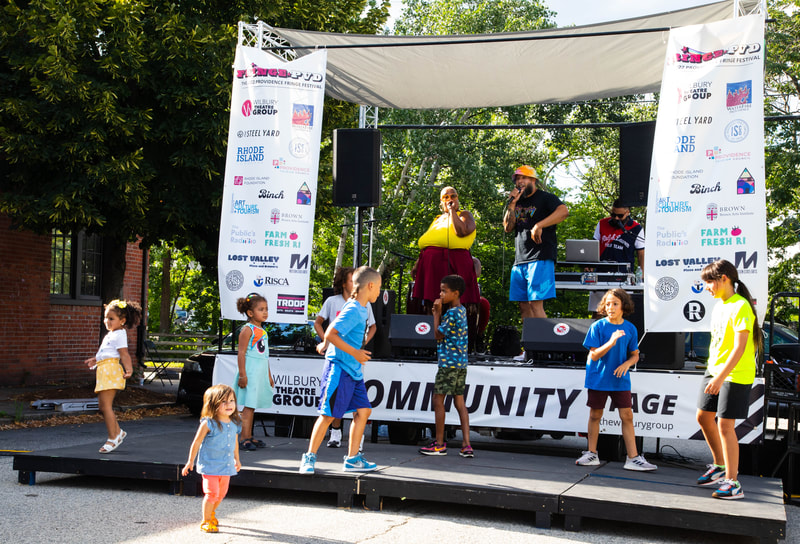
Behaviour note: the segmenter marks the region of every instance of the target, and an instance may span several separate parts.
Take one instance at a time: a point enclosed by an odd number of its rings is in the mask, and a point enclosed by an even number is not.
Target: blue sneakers
[[[343,456],[343,472],[369,472],[377,469],[377,465],[366,460],[361,453],[359,453],[352,457]]]
[[[314,453],[304,453],[301,460],[301,464],[299,470],[300,474],[314,474],[315,470],[316,454]]]
[[[744,498],[744,494],[741,486],[739,482],[731,479],[725,479],[719,489],[712,494],[713,498],[725,499],[727,500]]]
[[[708,486],[717,484],[719,480],[725,476],[726,471],[725,467],[713,464],[708,464],[707,466],[708,470],[697,479],[697,485],[704,486]]]

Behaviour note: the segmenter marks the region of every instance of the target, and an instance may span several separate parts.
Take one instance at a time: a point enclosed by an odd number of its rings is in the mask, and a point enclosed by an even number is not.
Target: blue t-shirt
[[[214,476],[231,476],[236,475],[234,450],[237,446],[237,435],[241,432],[242,426],[232,421],[225,423],[208,418],[204,418],[200,421],[206,424],[209,430],[200,446],[196,465],[196,469],[199,474]]]
[[[588,332],[583,344],[588,349],[601,347],[610,340],[612,334],[617,330],[625,330],[625,336],[619,338],[614,346],[602,357],[595,362],[588,355],[585,380],[585,388],[601,391],[627,391],[631,390],[630,371],[621,378],[614,377],[614,370],[629,358],[630,353],[638,350],[638,335],[636,327],[625,319],[622,324],[616,325],[609,322],[606,317],[593,323]]]
[[[367,307],[362,305],[352,298],[343,307],[330,326],[336,329],[343,340],[348,344],[356,349],[362,348],[369,313]],[[330,343],[326,352],[326,358],[339,366],[355,380],[363,380],[362,365],[354,357]]]
[[[437,342],[438,366],[442,368],[466,368],[468,364],[468,335],[466,309],[463,305],[448,309],[442,317],[438,330],[445,338]]]

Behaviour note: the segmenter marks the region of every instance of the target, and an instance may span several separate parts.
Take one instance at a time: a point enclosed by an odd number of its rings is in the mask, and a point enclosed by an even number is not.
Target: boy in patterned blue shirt
[[[468,362],[468,331],[466,310],[459,300],[465,289],[465,283],[462,277],[457,275],[448,275],[441,280],[440,291],[440,298],[433,302],[434,332],[437,340],[438,368],[435,380],[433,402],[435,417],[436,437],[435,441],[419,450],[423,455],[446,455],[446,444],[444,440],[445,411],[444,400],[446,395],[452,395],[454,404],[459,414],[463,438],[460,456],[470,458],[474,456],[469,440],[469,417],[464,398],[465,385]],[[450,308],[442,315],[442,304],[450,304]]]

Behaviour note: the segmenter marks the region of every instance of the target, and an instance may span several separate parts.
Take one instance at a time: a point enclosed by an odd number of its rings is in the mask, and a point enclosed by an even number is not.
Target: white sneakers
[[[623,467],[625,470],[640,471],[653,471],[657,469],[657,466],[653,464],[648,462],[641,454],[636,457],[632,458],[627,458],[625,463]]]
[[[583,451],[581,457],[575,461],[575,465],[588,466],[600,465],[600,460],[597,454],[593,452],[589,451]]]
[[[342,428],[337,429],[331,428],[330,433],[329,441],[327,443],[327,447],[336,448],[341,447],[342,437]]]

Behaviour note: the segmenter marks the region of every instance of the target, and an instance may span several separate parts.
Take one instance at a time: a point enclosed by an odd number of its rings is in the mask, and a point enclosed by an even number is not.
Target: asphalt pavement
[[[647,542],[658,543],[720,543],[721,534],[584,519],[581,532],[564,531],[562,518],[555,516],[552,529],[536,529],[532,514],[525,512],[407,500],[385,500],[381,511],[368,511],[361,505],[339,510],[334,495],[239,487],[233,487],[216,514],[220,521],[220,534],[200,533],[201,497],[170,496],[165,482],[39,473],[33,486],[18,484],[10,450],[39,450],[82,444],[102,444],[105,434],[103,423],[0,431],[0,513],[0,542],[82,544],[130,542],[141,543],[197,544],[199,538],[204,542],[233,543],[268,542],[326,544],[351,543],[425,543],[447,541],[484,544],[488,542],[519,543],[525,542],[562,543],[584,542],[597,543]],[[478,459],[481,447],[546,448],[554,454],[573,455],[584,443],[577,437],[520,442],[501,441],[472,433]],[[197,420],[190,416],[170,416],[124,423],[130,436],[156,435],[196,429]],[[703,443],[684,441],[661,441],[661,449],[673,457],[661,460],[654,454],[655,440],[645,440],[645,453],[655,462],[675,462],[674,450],[695,463],[706,455]],[[800,507],[787,505],[788,527],[787,543],[800,541]],[[724,536],[726,543],[751,543],[754,539]]]

